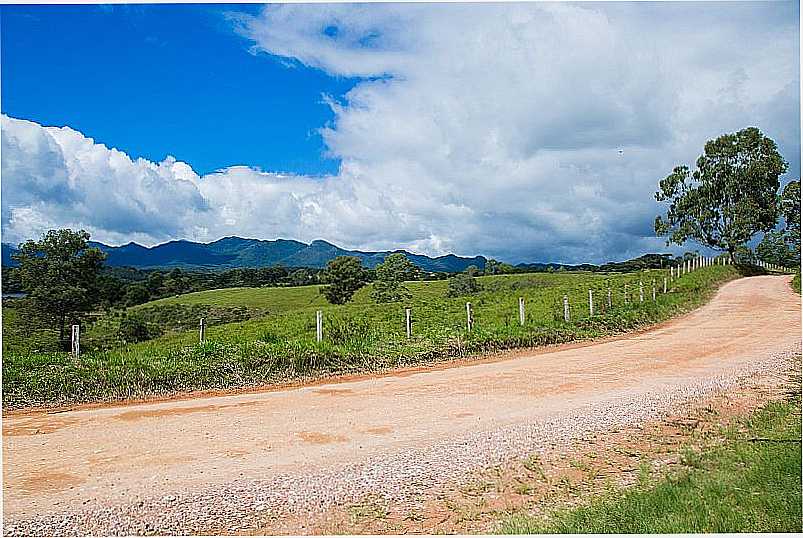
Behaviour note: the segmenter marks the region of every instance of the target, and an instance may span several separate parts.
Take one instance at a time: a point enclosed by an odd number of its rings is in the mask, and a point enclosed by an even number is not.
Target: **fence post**
[[[521,325],[524,326],[525,322],[525,313],[524,298],[520,296],[519,301],[519,320]]]
[[[607,304],[609,311],[612,307],[612,292],[610,287],[608,287],[607,292]]]
[[[627,304],[629,303],[629,297],[628,288],[628,284],[625,284],[624,287],[624,303]]]
[[[406,334],[408,339],[411,338],[412,333],[411,322],[411,309],[409,308],[405,308],[406,326]]]
[[[205,322],[204,318],[200,318],[199,323],[199,342],[202,343],[205,341]]]
[[[466,305],[467,324],[467,328],[469,332],[471,331],[473,326],[472,307],[470,302],[467,302]]]
[[[656,284],[654,279],[653,278],[652,285],[652,299],[654,303],[656,300]]]
[[[664,277],[663,282],[663,293],[666,294],[667,292],[667,279],[668,278]]]
[[[316,341],[321,343],[323,336],[323,324],[322,311],[317,309],[316,314]]]
[[[563,299],[564,315],[564,319],[565,323],[570,321],[570,314],[568,296],[564,295]]]
[[[80,325],[71,325],[71,350],[72,354],[76,357],[80,356]]]
[[[589,307],[590,317],[593,317],[594,313],[593,293],[591,289],[588,290],[589,302]]]
[[[640,279],[639,284],[639,292],[640,302],[643,303],[644,301],[644,296],[643,283]]]

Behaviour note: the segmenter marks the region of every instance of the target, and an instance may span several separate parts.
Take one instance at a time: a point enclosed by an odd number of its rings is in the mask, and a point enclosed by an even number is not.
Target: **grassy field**
[[[685,469],[679,473],[617,493],[598,498],[583,506],[555,512],[542,518],[522,516],[512,518],[503,525],[502,532],[509,534],[566,533],[660,533],[801,532],[801,405],[799,392],[789,400],[770,403],[734,428],[726,430],[724,443],[701,453],[687,452],[683,460]]]
[[[12,309],[4,309],[3,400],[7,407],[47,406],[154,396],[199,389],[218,389],[253,386],[346,373],[373,371],[431,362],[507,348],[546,345],[618,333],[664,320],[704,303],[721,283],[740,275],[733,266],[713,266],[676,279],[669,294],[661,293],[667,270],[613,275],[580,273],[506,275],[480,278],[484,291],[468,298],[446,298],[446,281],[408,283],[414,297],[407,304],[373,304],[368,287],[360,291],[351,303],[341,306],[327,305],[315,286],[296,288],[232,289],[202,292],[161,300],[136,308],[154,312],[179,305],[193,306],[193,317],[216,308],[248,308],[261,313],[259,318],[209,327],[205,343],[197,343],[197,316],[187,322],[188,330],[172,331],[157,339],[124,346],[99,346],[77,358],[51,350],[37,338],[33,348],[25,332],[15,329]],[[324,342],[315,342],[315,310],[324,311]],[[115,323],[105,318],[86,331],[90,350],[93,337]],[[465,302],[473,303],[475,326],[469,334],[465,326]],[[413,338],[405,338],[404,307],[412,307]],[[562,295],[570,297],[572,322],[562,320]],[[524,327],[518,323],[518,297],[525,299],[527,318]],[[588,290],[593,288],[597,315],[589,317]],[[639,302],[638,281],[644,281],[644,303]],[[657,302],[652,301],[652,279],[658,286]],[[607,288],[612,289],[612,309],[606,306]],[[624,303],[624,285],[629,287],[629,303]]]

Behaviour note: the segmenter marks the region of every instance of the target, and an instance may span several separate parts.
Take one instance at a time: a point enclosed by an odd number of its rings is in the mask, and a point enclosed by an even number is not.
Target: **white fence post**
[[[564,315],[564,319],[565,323],[570,321],[570,314],[568,296],[564,295],[563,299]]]
[[[405,308],[406,324],[406,329],[407,339],[411,338],[412,333],[411,322],[411,309],[409,308]]]
[[[593,317],[594,313],[593,293],[591,289],[588,290],[589,304],[589,308],[590,316]]]
[[[467,327],[468,331],[472,331],[473,324],[472,307],[470,302],[467,302],[466,305]]]
[[[652,285],[652,299],[654,303],[656,300],[656,284],[654,279],[653,278]]]
[[[202,343],[205,341],[205,322],[204,318],[200,318],[199,323],[199,342]]]
[[[321,310],[316,310],[316,341],[321,343],[323,336],[323,319]]]
[[[624,287],[624,303],[627,304],[629,303],[629,299],[628,284],[625,284]]]
[[[639,292],[640,302],[643,303],[644,301],[644,295],[643,282],[641,281],[639,281]]]
[[[71,353],[76,357],[80,357],[80,326],[76,324],[71,326]]]
[[[664,277],[663,282],[663,293],[666,294],[667,292],[667,283],[668,285],[667,279],[668,278]]]
[[[609,311],[612,307],[612,292],[610,287],[608,287],[607,292],[607,304]]]
[[[519,301],[519,317],[520,325],[524,326],[525,324],[525,313],[524,298],[520,296]]]

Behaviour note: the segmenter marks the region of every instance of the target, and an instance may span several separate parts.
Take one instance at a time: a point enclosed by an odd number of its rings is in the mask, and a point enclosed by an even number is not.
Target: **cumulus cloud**
[[[176,237],[205,240],[233,234],[267,238],[325,239],[350,248],[376,249],[401,247],[430,254],[483,254],[511,261],[602,261],[663,249],[663,241],[652,236],[652,221],[659,208],[652,197],[658,181],[679,162],[693,162],[706,139],[753,124],[778,141],[794,175],[799,175],[799,62],[797,13],[793,4],[591,4],[503,4],[271,5],[258,16],[237,16],[237,31],[249,40],[252,50],[334,75],[360,78],[344,97],[326,96],[335,120],[320,129],[329,153],[342,161],[338,175],[323,177],[280,175],[241,166],[198,177],[187,164],[168,158],[161,163],[133,160],[68,128],[59,129],[3,118],[3,237],[27,237],[49,225],[82,224],[98,238],[113,241],[137,237],[148,243]]]

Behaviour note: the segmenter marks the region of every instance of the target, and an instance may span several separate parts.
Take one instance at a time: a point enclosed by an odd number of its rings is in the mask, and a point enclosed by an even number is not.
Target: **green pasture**
[[[102,401],[147,397],[198,389],[243,387],[347,373],[382,370],[509,348],[546,345],[613,334],[655,323],[703,304],[722,282],[741,276],[734,266],[713,266],[676,278],[667,294],[663,294],[663,281],[669,271],[654,270],[625,274],[575,273],[541,273],[481,277],[482,291],[473,297],[446,298],[447,281],[409,282],[412,298],[408,303],[376,304],[371,301],[369,286],[359,291],[351,303],[340,306],[328,305],[315,286],[291,288],[242,288],[199,292],[156,301],[132,309],[157,320],[164,309],[184,308],[192,317],[173,324],[160,338],[135,344],[121,344],[114,339],[116,318],[107,314],[85,330],[85,352],[77,359],[46,344],[47,331],[36,336],[35,346],[15,325],[14,309],[4,308],[3,398],[6,406],[16,407],[64,405],[75,402]],[[242,309],[252,319],[208,326],[205,343],[198,343],[197,318],[222,309]],[[315,311],[324,311],[324,341],[316,342]],[[406,338],[404,308],[412,308],[413,337]],[[466,327],[466,302],[472,302],[474,326],[470,333]],[[563,321],[563,295],[570,297],[571,322]],[[518,297],[525,301],[526,321],[522,327],[518,319]],[[594,294],[596,315],[589,316],[588,289]],[[644,302],[639,302],[639,281],[644,285]],[[656,302],[652,300],[652,280],[657,284]],[[611,289],[612,307],[607,306],[607,289]],[[625,304],[624,286],[630,295]]]

